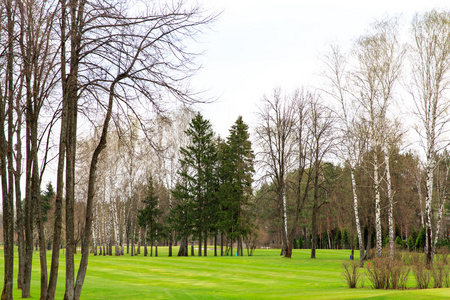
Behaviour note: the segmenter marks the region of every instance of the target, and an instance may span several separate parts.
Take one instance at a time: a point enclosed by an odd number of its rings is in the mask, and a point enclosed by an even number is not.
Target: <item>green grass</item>
[[[411,272],[408,284],[409,289],[404,291],[380,290],[372,290],[366,278],[364,288],[348,289],[341,275],[341,264],[349,258],[350,250],[318,250],[316,260],[310,260],[310,250],[294,250],[293,259],[286,259],[279,256],[280,250],[256,250],[254,257],[214,257],[211,250],[208,257],[167,257],[167,248],[160,247],[160,257],[128,256],[91,256],[81,299],[250,299],[415,299],[450,299],[450,289],[434,289],[420,290],[414,289],[415,281]],[[39,258],[36,252],[33,263],[32,288],[32,298],[39,299]],[[64,277],[65,273],[64,262],[65,256],[61,255],[60,272],[56,299],[62,299],[64,291]],[[0,254],[0,278],[3,282],[3,254],[1,249]],[[14,292],[14,298],[19,299],[21,294],[17,288]],[[78,260],[80,255],[75,255]]]

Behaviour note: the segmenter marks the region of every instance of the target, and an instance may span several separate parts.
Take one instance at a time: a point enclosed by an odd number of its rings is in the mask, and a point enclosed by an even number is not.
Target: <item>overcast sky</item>
[[[200,0],[205,8],[215,11],[223,11],[218,20],[212,25],[212,29],[203,36],[201,45],[205,52],[200,61],[203,67],[194,80],[194,86],[205,91],[204,97],[217,99],[215,103],[198,107],[212,123],[216,132],[223,137],[228,136],[228,131],[239,115],[243,116],[244,121],[252,127],[254,125],[257,106],[262,96],[277,87],[289,92],[302,86],[311,87],[317,86],[321,63],[321,58],[328,48],[331,41],[350,46],[354,38],[364,33],[372,22],[387,16],[401,15],[404,26],[403,32],[408,32],[413,15],[417,12],[421,13],[436,8],[450,9],[449,0],[413,0],[409,1],[385,0],[364,1],[348,0],[335,1],[331,0]]]

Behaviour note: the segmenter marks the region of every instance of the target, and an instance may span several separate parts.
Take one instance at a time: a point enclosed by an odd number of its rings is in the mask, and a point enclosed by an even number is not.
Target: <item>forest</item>
[[[90,255],[131,255],[158,256],[158,246],[168,247],[168,256],[251,256],[259,248],[276,248],[286,258],[292,257],[294,249],[311,249],[311,258],[316,258],[316,249],[349,249],[359,251],[360,262],[387,253],[392,260],[396,251],[404,250],[424,252],[427,264],[431,265],[438,247],[450,244],[447,194],[450,166],[450,156],[448,152],[450,60],[450,11],[434,10],[415,16],[407,30],[400,28],[398,17],[388,17],[374,22],[364,34],[355,38],[350,50],[335,43],[328,48],[320,68],[324,85],[288,91],[278,88],[262,96],[255,110],[256,122],[248,124],[241,116],[230,127],[228,136],[222,137],[213,131],[213,120],[207,120],[197,108],[207,101],[188,84],[198,69],[197,58],[203,53],[194,51],[196,39],[221,16],[184,1],[153,2],[110,0],[0,1],[0,161],[2,196],[2,233],[4,252],[4,280],[2,299],[11,299],[14,283],[21,290],[23,298],[30,297],[33,251],[40,252],[40,299],[54,299],[58,280],[60,252],[65,251],[65,299],[80,299]],[[411,108],[408,119],[400,118],[400,108]],[[79,265],[75,264],[75,254],[81,254]],[[51,253],[51,261],[47,261],[47,251]],[[15,252],[19,265],[14,266]]]

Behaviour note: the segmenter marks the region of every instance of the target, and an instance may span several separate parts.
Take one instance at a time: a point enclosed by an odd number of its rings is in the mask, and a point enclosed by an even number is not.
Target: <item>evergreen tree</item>
[[[342,241],[341,239],[342,247],[345,249],[347,249],[349,245],[349,237],[347,229],[344,229],[342,236]]]
[[[41,205],[44,224],[48,219],[48,211],[50,210],[51,206],[50,201],[51,203],[52,199],[56,196],[56,194],[52,185],[50,181],[46,187],[46,191],[43,193],[41,193]],[[37,211],[36,214],[37,216]]]
[[[410,235],[408,239],[408,247],[409,249],[407,250],[412,251],[414,251],[415,248],[414,247],[415,243],[414,245],[413,237]]]
[[[151,176],[148,182],[146,196],[142,202],[144,205],[143,209],[138,210],[138,222],[139,226],[145,228],[146,232],[146,236],[145,238],[150,240],[153,247],[153,242],[156,238],[158,233],[162,231],[162,227],[158,220],[158,219],[161,214],[159,207],[159,199],[154,190],[153,181]],[[144,254],[147,255],[146,244],[145,242],[145,250]]]
[[[219,171],[221,182],[219,193],[222,209],[222,218],[221,227],[226,233],[231,242],[238,241],[238,256],[243,254],[242,239],[251,231],[251,225],[249,213],[250,198],[252,194],[252,178],[254,171],[254,155],[249,138],[248,127],[243,121],[240,115],[235,123],[231,128],[226,143],[222,142],[219,145]]]
[[[204,119],[199,112],[192,120],[188,128],[185,132],[190,141],[189,146],[180,148],[180,152],[181,156],[180,160],[181,168],[179,173],[180,177],[180,181],[173,192],[174,197],[179,199],[180,203],[173,211],[172,220],[176,223],[175,227],[182,227],[186,224],[180,224],[179,222],[185,220],[190,228],[185,227],[184,235],[191,233],[198,239],[199,243],[198,255],[202,256],[202,243],[206,241],[207,237],[216,221],[213,217],[213,212],[218,209],[214,205],[217,185],[215,173],[215,165],[217,160],[217,156],[213,138],[214,134],[209,121]]]
[[[334,239],[335,247],[336,249],[340,249],[341,248],[340,246],[342,245],[340,245],[342,237],[341,232],[339,228],[336,228],[335,233]]]

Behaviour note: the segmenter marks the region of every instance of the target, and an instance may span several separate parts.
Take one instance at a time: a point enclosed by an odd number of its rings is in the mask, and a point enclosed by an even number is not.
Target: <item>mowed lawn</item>
[[[414,289],[415,281],[411,272],[408,284],[411,288],[405,291],[373,290],[366,278],[364,288],[348,289],[341,275],[343,262],[349,260],[350,250],[317,250],[317,259],[310,259],[310,250],[294,250],[292,260],[280,257],[280,250],[257,249],[254,256],[234,257],[213,257],[213,251],[209,252],[207,257],[167,257],[167,248],[159,247],[160,257],[128,256],[90,256],[87,275],[82,294],[82,299],[357,299],[450,299],[450,289],[434,289],[420,290]],[[33,269],[32,298],[39,299],[39,258],[37,252],[34,257]],[[56,299],[62,299],[64,291],[64,256],[62,252],[58,289]],[[3,282],[3,249],[0,253],[1,279]],[[13,298],[20,299],[20,291],[16,289]],[[50,265],[50,253],[48,262]]]

